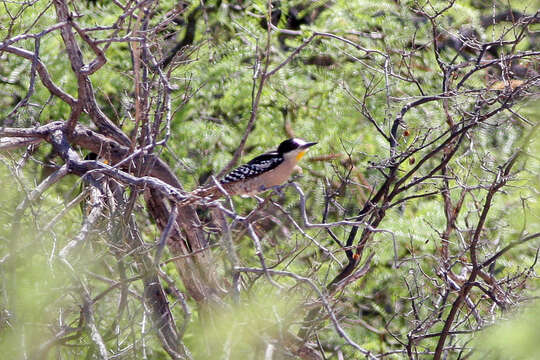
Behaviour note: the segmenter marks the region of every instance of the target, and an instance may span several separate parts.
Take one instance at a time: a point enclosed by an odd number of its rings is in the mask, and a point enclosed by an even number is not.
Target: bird
[[[299,138],[290,138],[280,143],[276,150],[264,153],[254,158],[247,163],[236,168],[224,176],[222,179],[218,180],[219,185],[213,185],[197,189],[192,191],[187,203],[193,203],[203,198],[209,201],[213,201],[226,194],[230,196],[239,195],[243,197],[248,197],[253,196],[271,189],[277,188],[288,180],[301,158],[303,157],[310,147],[317,144],[317,142],[308,142]]]

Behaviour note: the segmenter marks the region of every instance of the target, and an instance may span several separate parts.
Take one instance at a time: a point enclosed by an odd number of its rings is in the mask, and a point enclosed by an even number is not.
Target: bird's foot
[[[266,191],[273,190],[277,195],[282,196],[284,195],[282,191],[287,185],[287,183],[283,184],[269,187],[261,186],[259,189],[260,192],[264,192]]]
[[[282,196],[284,195],[283,190],[287,185],[288,184],[284,184],[280,185],[277,185],[269,188],[270,190],[274,190],[274,191],[277,195]]]

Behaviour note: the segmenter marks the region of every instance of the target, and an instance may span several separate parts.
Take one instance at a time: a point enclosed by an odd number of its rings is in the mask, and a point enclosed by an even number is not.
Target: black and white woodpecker
[[[283,184],[288,180],[300,160],[312,145],[318,144],[315,142],[310,142],[297,138],[291,138],[280,143],[276,150],[265,153],[254,158],[247,163],[233,170],[218,181],[222,189],[215,185],[210,187],[198,189],[191,193],[198,198],[206,198],[212,200],[223,195],[223,190],[229,195],[252,196],[271,189]]]

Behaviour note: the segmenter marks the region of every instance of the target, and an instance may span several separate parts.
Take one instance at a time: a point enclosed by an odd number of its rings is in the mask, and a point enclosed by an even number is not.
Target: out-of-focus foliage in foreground
[[[474,345],[478,347],[478,352],[472,357],[476,359],[515,359],[532,360],[537,358],[540,351],[540,346],[535,336],[540,330],[540,311],[538,306],[531,308],[527,308],[521,313],[507,321],[503,321],[487,331],[476,340]]]

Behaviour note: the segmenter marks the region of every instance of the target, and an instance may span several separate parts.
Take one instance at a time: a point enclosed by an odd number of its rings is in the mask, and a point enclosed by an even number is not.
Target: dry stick
[[[303,217],[306,227],[310,228],[329,228],[347,224],[349,225],[360,224],[355,222],[343,221],[333,223],[315,224],[310,223],[305,212],[305,197],[299,185],[293,182],[288,184],[295,187],[295,188],[301,195],[301,207],[303,210]],[[287,211],[279,204],[272,202],[272,204],[285,214],[291,222],[301,233],[304,236],[314,243],[315,245],[336,262],[341,265],[338,259],[325,247],[312,237],[308,235]],[[217,202],[213,201],[205,204],[210,207],[216,207],[228,216],[239,222],[247,223],[249,234],[257,236],[251,227],[249,220],[250,215],[243,217],[239,216],[233,211],[229,211]],[[258,237],[253,239],[255,243],[257,253],[261,249]],[[214,177],[214,181],[223,193],[228,197],[228,195]],[[263,263],[263,269],[265,266]]]
[[[181,304],[184,314],[184,321],[181,328],[176,330],[178,330],[178,338],[180,341],[183,337],[190,321],[191,321],[192,313],[188,305],[186,300],[186,296],[176,288],[175,281],[171,278],[164,272],[158,268],[158,275],[167,282],[172,293]]]
[[[337,259],[334,254],[321,244],[314,238],[307,234],[302,228],[294,219],[288,211],[283,208],[280,204],[273,202],[271,203],[282,212],[290,220],[293,225],[303,236],[307,238],[317,246],[323,253],[327,255],[338,264],[342,266],[341,262]]]
[[[334,294],[338,291],[344,288],[350,284],[356,281],[367,274],[371,267],[371,263],[375,253],[374,251],[367,256],[363,266],[353,272],[353,273],[342,280],[340,282],[336,283],[332,290]],[[396,257],[396,250],[394,249],[395,259]],[[395,239],[394,242],[395,245]]]
[[[266,277],[269,282],[274,286],[279,289],[283,289],[280,285],[273,281],[273,280],[268,272],[268,270],[260,242],[259,238],[254,230],[251,222],[247,223],[248,232],[253,241],[255,246],[256,252],[255,252],[259,259],[263,270]]]
[[[83,305],[82,310],[84,317],[86,321],[86,325],[90,331],[90,338],[95,344],[98,348],[101,360],[108,360],[109,358],[106,347],[95,323],[94,317],[92,309],[92,304],[90,298],[90,294],[87,293],[86,289],[84,289],[85,293],[83,295]]]
[[[360,101],[351,91],[348,87],[348,86],[343,85],[343,88],[348,95],[353,99],[355,103],[353,105],[357,111],[365,117],[369,122],[373,124],[377,131],[382,137],[388,141],[390,141],[388,137],[376,122],[375,120],[367,110],[367,108],[365,102],[366,97],[364,95],[364,97],[363,101]],[[361,106],[361,110],[359,107],[357,106]],[[367,94],[367,90],[366,88],[366,92]]]
[[[380,55],[385,58],[388,58],[388,55],[381,51],[376,49],[371,49],[365,48],[358,44],[348,39],[338,35],[327,32],[323,32],[316,31],[312,32],[312,36],[318,36],[322,37],[335,39],[345,43],[352,46],[357,49],[366,53],[366,54],[373,53]],[[277,32],[289,35],[300,36],[304,34],[302,31],[294,30],[282,29],[278,28],[270,22],[269,24],[272,29]]]
[[[259,85],[255,96],[252,101],[252,106],[251,115],[239,145],[235,151],[232,158],[217,176],[219,178],[225,175],[229,170],[235,166],[242,153],[248,137],[252,130],[255,122],[262,93],[263,88],[267,78],[266,74],[269,64],[270,40],[270,33],[268,30],[264,69],[262,75],[259,75],[259,69],[258,59],[254,67],[254,87],[259,77]]]
[[[125,211],[125,219],[129,228],[125,233],[128,242],[130,247],[134,252],[135,260],[140,268],[143,275],[142,280],[144,287],[144,303],[152,317],[155,329],[162,346],[173,359],[185,359],[184,347],[179,340],[174,318],[171,312],[162,286],[159,280],[158,269],[147,254],[137,252],[137,250],[144,246],[139,230],[130,211]],[[132,204],[128,203],[128,206]]]
[[[144,41],[144,38],[139,37],[125,36],[124,37],[114,38],[99,39],[93,40],[94,44],[110,43],[121,42],[140,42]]]
[[[93,207],[88,217],[86,218],[79,234],[62,249],[59,254],[60,258],[71,268],[71,266],[67,260],[68,254],[78,245],[84,241],[92,226],[97,220],[101,213],[104,205],[102,201],[99,201],[102,191],[96,187],[94,185],[91,190],[93,201],[94,199]],[[56,130],[51,135],[49,139],[55,150],[62,158],[66,164],[67,169],[71,170],[74,163],[80,162],[78,154],[73,150],[71,148],[64,133],[60,130]],[[89,180],[93,180],[92,176],[88,176]]]
[[[232,158],[229,162],[217,176],[219,178],[225,175],[238,161],[242,153],[248,137],[253,128],[258,110],[262,91],[266,81],[273,75],[286,65],[304,48],[313,40],[314,36],[311,37],[292,52],[290,56],[272,70],[268,72],[269,64],[271,32],[275,27],[271,22],[271,12],[272,6],[270,1],[268,1],[267,22],[267,34],[265,54],[265,62],[262,74],[259,75],[258,63],[255,64],[254,73],[254,87],[258,76],[260,78],[257,92],[252,102],[252,109],[250,118],[248,124],[238,147],[235,151]]]
[[[136,177],[128,173],[105,164],[94,161],[79,161],[74,164],[79,175],[87,173],[94,174],[102,173],[136,189],[143,189],[147,187],[157,191],[170,200],[176,202],[182,202],[186,200],[188,195],[176,188],[155,177],[149,176]]]
[[[522,239],[512,242],[499,251],[494,255],[490,258],[486,260],[478,267],[482,268],[488,266],[492,263],[498,258],[502,255],[516,246],[524,243],[534,239],[540,237],[540,232],[532,234],[531,234],[522,238]]]
[[[460,89],[470,77],[479,70],[498,64],[503,63],[510,62],[514,60],[530,57],[536,57],[540,55],[540,51],[525,51],[520,53],[512,55],[502,56],[496,59],[490,60],[479,61],[477,65],[466,74],[463,77],[457,85],[456,90]]]
[[[81,101],[83,107],[88,113],[95,125],[105,134],[112,137],[123,145],[130,145],[130,138],[121,131],[103,112],[97,103],[92,83],[87,73],[82,56],[82,52],[79,45],[76,40],[74,32],[72,31],[73,25],[69,20],[73,17],[65,0],[52,0],[55,6],[57,17],[59,21],[67,21],[67,24],[61,28],[61,33],[72,69],[77,77],[79,96],[79,101]]]
[[[142,275],[138,275],[119,281],[117,281],[103,277],[97,274],[89,273],[93,276],[97,278],[110,284],[110,286],[97,295],[91,299],[90,304],[94,304],[98,301],[102,299],[109,293],[113,290],[131,282],[137,281],[142,279]],[[135,291],[131,294],[137,295],[139,300],[142,300]]]
[[[515,88],[500,106],[484,115],[477,115],[474,121],[467,125],[463,122],[456,125],[461,129],[450,132],[450,136],[442,143],[420,160],[414,168],[396,182],[392,191],[388,196],[387,193],[392,183],[395,179],[396,173],[400,163],[398,162],[392,165],[386,180],[374,197],[368,202],[364,206],[357,217],[357,220],[363,219],[375,206],[383,197],[387,197],[389,201],[396,195],[420,183],[429,178],[449,162],[458,149],[460,144],[468,130],[474,127],[512,105],[510,99],[532,81],[529,81],[525,84]],[[430,171],[428,175],[421,177],[410,182],[409,184],[399,187],[407,179],[418,170],[423,163],[446,147],[446,145],[451,143],[458,135],[459,137],[457,142],[439,165]],[[392,127],[390,139],[391,150],[391,154],[395,153],[395,148],[397,145],[397,134],[398,126],[407,111],[426,102],[439,99],[440,95],[426,97],[405,105],[402,109],[400,113],[396,118]],[[341,280],[355,268],[356,262],[350,259],[348,252],[349,263],[345,269],[331,282],[329,286]],[[358,226],[353,226],[347,240],[346,247],[350,247],[358,231]],[[362,236],[361,244],[366,242],[370,232],[367,228]],[[363,249],[363,246],[357,249],[356,253],[359,255]]]
[[[306,201],[304,192],[298,184],[294,182],[286,183],[286,186],[290,186],[294,188],[298,192],[300,199],[300,209],[302,217],[305,227],[310,228],[330,228],[340,226],[369,226],[366,222],[356,221],[343,220],[329,223],[311,223],[308,218],[306,208]],[[388,229],[384,232],[390,232]],[[379,231],[384,231],[383,229]]]
[[[172,229],[176,222],[177,215],[178,215],[176,203],[174,203],[170,212],[169,218],[167,224],[165,228],[162,232],[160,239],[158,243],[154,260],[154,264],[159,267],[159,262],[163,251]]]
[[[86,83],[89,79],[82,72],[84,64],[81,53],[71,29],[72,21],[67,5],[61,0],[55,0],[55,4],[57,15],[60,21],[68,22],[60,29],[71,64],[72,69],[77,77],[78,93],[77,103],[71,107],[71,112],[66,126],[68,137],[72,134],[75,127],[84,109],[86,100],[90,96]]]
[[[62,27],[67,23],[65,22],[60,22],[36,34],[23,34],[7,39],[2,42],[0,42],[0,51],[1,51],[8,46],[22,40],[31,39],[37,39],[42,37],[45,35]]]
[[[158,91],[158,100],[156,106],[156,111],[154,117],[154,123],[151,132],[152,140],[149,145],[149,153],[153,152],[154,148],[159,145],[165,146],[170,136],[170,126],[172,117],[171,106],[171,94],[173,89],[169,82],[169,79],[171,75],[170,71],[166,74],[163,73],[163,69],[159,66],[157,61],[148,48],[147,42],[144,42],[144,48],[151,64],[158,74],[162,86]],[[160,133],[160,127],[163,121],[163,117],[165,117],[165,134],[163,140],[157,141],[158,136]],[[181,106],[191,97],[186,96]]]
[[[167,167],[161,163],[152,170],[156,172],[156,176],[150,176],[136,177],[128,173],[114,167],[95,161],[82,161],[76,156],[66,155],[65,162],[69,157],[70,171],[78,175],[102,173],[134,188],[143,188],[148,187],[156,190],[172,201],[177,202],[185,201],[188,195],[178,188],[179,184],[177,180]],[[114,149],[113,160],[116,160],[116,156],[122,156],[128,152],[128,148],[122,147],[112,140],[107,138],[77,124],[74,134],[74,143],[99,153],[100,149],[109,148]],[[11,137],[26,137],[31,138],[40,137],[54,144],[59,142],[51,139],[54,137],[63,136],[62,130],[66,124],[62,122],[53,122],[36,128],[0,128],[0,136]],[[69,147],[67,140],[64,148],[69,149],[68,153],[76,155]],[[152,154],[148,156],[153,158]]]
[[[481,214],[476,227],[470,246],[470,256],[473,267],[466,283],[461,288],[456,299],[452,305],[451,309],[442,329],[437,345],[433,359],[440,360],[443,350],[445,341],[459,309],[471,289],[480,269],[477,259],[477,244],[489,212],[494,195],[501,187],[505,185],[508,180],[509,173],[520,153],[521,152],[517,152],[509,159],[505,165],[497,174],[493,182],[488,191]]]
[[[44,232],[48,231],[52,227],[75,206],[81,202],[88,194],[88,190],[87,189],[83,189],[80,194],[79,194],[72,200],[56,215],[53,218],[43,229]]]
[[[140,30],[137,30],[143,34],[144,34],[142,43],[136,45],[141,45],[142,49],[138,47],[140,54],[139,64],[144,65],[141,69],[141,82],[139,85],[139,94],[142,98],[140,109],[141,111],[141,133],[139,137],[139,146],[150,144],[156,141],[159,132],[157,131],[153,133],[149,122],[150,116],[149,112],[153,102],[150,98],[150,90],[153,85],[149,79],[149,65],[152,61],[151,56],[150,57],[151,51],[149,48],[147,33],[148,35],[148,25],[151,14],[155,9],[151,9],[150,7],[144,7],[138,12],[142,14],[138,17],[142,19]],[[146,174],[153,167],[153,163],[147,163],[146,166],[142,167],[140,174]],[[159,112],[159,107],[157,103],[154,111]],[[142,165],[141,161],[137,166]],[[158,95],[158,104],[160,99]]]
[[[314,39],[316,35],[314,34],[304,41],[304,42],[293,51],[291,53],[288,57],[273,69],[264,75],[267,79],[273,75],[290,62],[297,55]]]
[[[96,42],[89,37],[84,30],[80,29],[80,27],[74,21],[70,21],[70,25],[76,30],[81,37],[90,47],[96,55],[96,59],[92,61],[90,65],[86,65],[80,70],[81,74],[86,75],[90,75],[94,73],[102,67],[107,61],[105,56],[102,50],[97,46]]]
[[[77,103],[77,100],[59,87],[53,82],[49,73],[43,62],[39,58],[36,63],[36,68],[41,81],[51,94],[55,95],[68,104],[68,105],[73,106]],[[31,61],[33,61],[35,54],[27,50],[13,46],[5,46],[0,52],[5,51],[16,55]]]
[[[64,177],[69,173],[67,165],[64,165],[50,175],[45,179],[32,191],[28,195],[23,201],[22,203],[17,206],[16,211],[23,211],[30,203],[34,201],[46,191],[50,187],[56,183]]]
[[[296,274],[292,272],[274,270],[268,269],[268,273],[272,275],[286,276],[308,284],[317,294],[320,300],[328,314],[337,333],[341,337],[350,345],[370,359],[376,359],[371,352],[363,348],[353,341],[343,329],[340,324],[326,297],[314,282],[310,279]],[[242,267],[237,267],[236,270],[240,272],[248,272],[260,274],[264,274],[264,270],[262,269]]]
[[[362,222],[343,220],[335,222],[327,223],[311,223],[308,218],[306,208],[306,201],[304,193],[301,188],[296,182],[291,182],[285,185],[292,186],[298,193],[300,197],[300,209],[302,217],[305,227],[310,228],[320,228],[329,229],[333,227],[342,226],[363,226],[371,232],[373,233],[377,233],[381,232],[388,233],[392,236],[394,247],[394,253],[395,263],[397,263],[397,253],[395,235],[392,231],[383,229],[378,229],[371,226],[366,222]],[[352,247],[346,248],[342,246],[343,250],[350,250],[354,248]],[[371,258],[368,258],[365,263],[369,265]],[[326,248],[319,246],[321,249],[326,250]],[[358,279],[358,273],[355,273],[355,275]],[[419,195],[415,197],[421,197]],[[315,242],[317,245],[319,244]]]
[[[132,52],[133,66],[134,76],[135,106],[135,120],[133,133],[131,139],[130,152],[133,152],[136,146],[136,139],[139,132],[139,127],[141,124],[141,119],[143,115],[141,107],[141,73],[140,75],[141,67],[141,57],[140,44],[136,42],[132,44]],[[138,33],[141,26],[142,15],[140,16],[142,11],[140,11],[139,16],[136,21],[134,31]]]
[[[440,99],[445,94],[431,96],[425,97],[407,104],[403,106],[400,112],[396,117],[392,126],[390,134],[387,138],[390,144],[390,154],[391,158],[395,158],[395,150],[397,146],[397,134],[398,128],[407,112],[412,108],[433,101]],[[387,194],[394,179],[400,163],[396,161],[391,167],[385,181],[378,191],[364,206],[356,218],[360,222],[374,209],[376,204]],[[341,281],[347,276],[352,273],[358,262],[360,255],[363,250],[363,246],[356,249],[356,258],[353,257],[352,250],[346,250],[346,254],[349,262],[345,268],[328,284],[328,289]],[[352,245],[359,229],[356,225],[352,227],[346,242],[346,248],[350,248]],[[362,237],[364,243],[371,231],[366,228]],[[455,134],[451,134],[450,139],[454,138]],[[388,198],[392,199],[392,195]]]
[[[450,185],[448,180],[446,177],[448,169],[445,165],[441,170],[442,175],[445,176],[443,183],[444,188],[440,190],[443,198],[443,206],[446,222],[446,227],[444,231],[441,235],[441,247],[440,251],[443,262],[442,263],[445,272],[452,272],[448,262],[449,258],[449,251],[448,251],[450,235],[455,228],[458,215],[461,210],[467,191],[465,187],[462,189],[460,197],[454,207],[450,194]]]
[[[32,128],[20,128],[0,127],[0,136],[5,137],[19,137],[32,138],[37,137],[45,139],[47,137],[53,132],[61,129],[64,127],[65,123],[61,121],[55,121],[38,127]]]
[[[78,338],[82,335],[82,329],[83,316],[79,316],[79,325],[76,327],[70,327],[64,326],[48,340],[43,343],[39,345],[38,349],[34,353],[30,355],[29,359],[46,359],[48,351],[54,346],[59,343],[64,343],[70,340],[74,340]],[[74,333],[78,333],[73,335],[68,335]]]
[[[25,147],[36,144],[38,144],[44,139],[38,138],[28,138],[18,137],[15,137],[11,138],[0,138],[0,150],[14,150],[23,147]]]
[[[177,260],[189,258],[206,251],[214,247],[216,247],[220,245],[216,243],[215,244],[211,244],[203,248],[194,251],[188,254],[184,255],[173,256],[173,257],[167,259],[160,263],[160,265],[164,265]]]
[[[458,142],[453,148],[440,165],[431,171],[429,176],[425,176],[410,183],[400,188],[397,187],[403,182],[420,167],[422,163],[444,148],[441,144],[435,150],[431,152],[421,161],[417,165],[414,169],[398,181],[388,199],[390,200],[399,193],[423,181],[433,174],[451,159],[459,147],[459,144],[468,129],[476,125],[476,121],[475,123],[463,127],[458,131],[451,133],[449,137],[444,143],[448,143],[453,140],[456,136],[460,135]],[[372,226],[365,228],[359,246],[356,251],[356,258],[353,258],[351,249],[346,251],[349,262],[345,268],[328,284],[327,288],[331,288],[340,282],[354,271],[369,235],[373,232],[369,229],[375,228],[382,219],[384,215],[384,210],[368,222]],[[397,134],[398,128],[403,119],[404,115],[412,108],[423,104],[432,101],[447,97],[447,93],[442,95],[428,96],[407,104],[403,107],[393,123],[389,139],[391,158],[395,157],[395,149],[397,146]],[[400,162],[396,162],[391,167],[386,180],[379,190],[370,201],[365,204],[356,219],[363,220],[367,215],[384,196],[385,198],[395,177]],[[307,316],[305,323],[298,334],[302,338],[306,336],[308,329],[306,324],[317,316],[319,309],[313,309]],[[477,121],[480,122],[494,115],[508,107],[508,98],[501,106],[485,115],[481,116]],[[359,229],[359,226],[353,226],[347,239],[346,246],[348,250],[351,247]]]
[[[229,224],[223,215],[226,211],[220,211],[219,214],[218,220],[223,228],[221,240],[225,249],[225,253],[231,265],[231,273],[233,282],[232,287],[232,296],[233,300],[237,303],[239,302],[240,282],[240,273],[235,269],[239,266],[240,262],[233,242],[231,232],[231,228]],[[219,207],[220,210],[223,207]]]
[[[18,108],[22,106],[26,106],[29,100],[34,92],[35,86],[36,70],[39,58],[40,44],[40,38],[35,38],[34,55],[32,62],[30,74],[30,81],[27,93],[24,98],[19,101],[15,106],[4,118],[8,119],[17,112]]]
[[[103,210],[104,204],[99,198],[101,195],[101,191],[95,187],[92,187],[91,191],[90,189],[91,194],[90,198],[92,199],[93,203],[91,203],[92,209],[89,214],[85,220],[81,229],[77,236],[67,244],[63,247],[59,253],[60,258],[67,263],[67,258],[71,252],[78,246],[83,243],[86,238],[101,214]]]
[[[308,45],[317,36],[337,39],[367,53],[376,53],[383,56],[387,59],[387,55],[377,50],[363,48],[363,47],[347,39],[334,34],[321,32],[315,32],[299,46],[283,61],[272,70],[268,72],[269,62],[269,55],[270,47],[269,43],[270,39],[270,29],[277,30],[283,33],[283,31],[277,28],[267,18],[268,30],[268,34],[267,41],[265,67],[260,78],[258,90],[252,105],[252,112],[245,131],[239,145],[230,161],[218,175],[218,178],[224,175],[238,162],[248,137],[253,127],[255,120],[259,104],[262,91],[265,81],[286,65]],[[301,32],[294,32],[294,35],[301,35]]]

